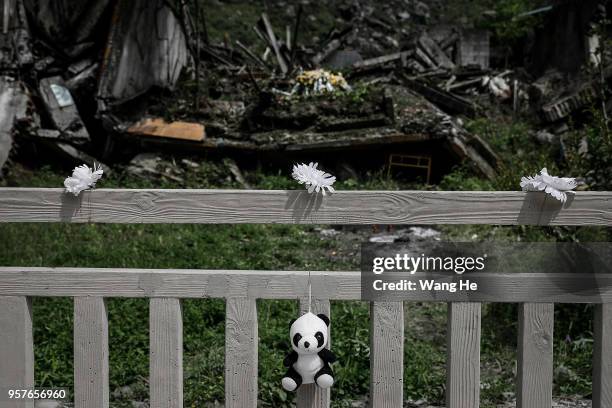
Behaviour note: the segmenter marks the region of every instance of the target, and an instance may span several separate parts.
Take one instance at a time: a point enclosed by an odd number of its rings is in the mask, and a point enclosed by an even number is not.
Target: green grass
[[[111,225],[29,224],[0,224],[0,265],[169,268],[337,270],[358,270],[360,237],[323,238],[313,227],[286,225]],[[224,399],[224,349],[225,305],[219,300],[191,299],[183,302],[184,336],[185,405],[191,407],[205,406]],[[110,377],[112,407],[131,407],[131,400],[146,400],[148,395],[148,302],[144,299],[109,299]],[[437,303],[406,303],[405,398],[422,399],[441,404],[444,399],[446,339],[445,335],[446,305]],[[333,389],[334,407],[348,407],[352,401],[367,394],[369,386],[369,308],[365,302],[332,302],[333,346],[341,361],[335,365],[337,382]],[[35,375],[38,386],[72,386],[72,304],[70,299],[36,298],[34,302]],[[511,305],[485,305],[483,309],[482,363],[482,406],[491,407],[503,400],[503,393],[513,391],[516,338],[516,307]],[[563,305],[556,308],[555,344],[556,393],[560,395],[587,394],[590,386],[591,333],[590,310],[580,306]],[[282,360],[289,348],[288,324],[298,311],[296,301],[258,301],[259,333],[259,398],[263,406],[286,407],[293,401],[293,394],[284,392],[279,381],[283,373]],[[448,240],[580,240],[606,236],[606,229],[575,229],[484,226],[441,227]],[[182,183],[134,178],[117,169],[100,183],[100,187],[186,187],[237,187],[222,163],[204,162],[196,169],[182,169]],[[63,170],[47,168],[34,172],[18,166],[12,169],[3,185],[32,186],[61,186]],[[366,181],[341,180],[338,189],[399,189],[408,186],[388,179],[380,172],[367,175]],[[263,189],[296,187],[284,172],[272,174],[257,171],[244,174],[250,184]],[[460,168],[444,181],[460,189],[498,188],[495,181],[484,181]],[[129,396],[118,392],[126,384],[131,388]]]

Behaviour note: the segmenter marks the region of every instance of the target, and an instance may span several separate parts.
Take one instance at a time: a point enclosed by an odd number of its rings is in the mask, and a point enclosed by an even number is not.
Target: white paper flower
[[[523,191],[544,191],[563,203],[565,203],[567,199],[566,193],[576,188],[577,184],[575,178],[564,178],[549,175],[547,169],[543,168],[539,174],[533,177],[528,176],[526,177],[522,177],[520,185]]]
[[[300,183],[305,185],[309,193],[321,191],[323,195],[326,195],[325,189],[332,193],[335,191],[332,186],[336,179],[337,178],[321,170],[317,169],[318,163],[311,163],[309,164],[297,164],[293,166],[293,170],[292,177]]]
[[[75,168],[74,169],[71,177],[65,178],[64,184],[66,191],[77,196],[84,190],[95,187],[96,182],[103,176],[103,170],[99,164],[94,163],[93,169],[84,164]]]

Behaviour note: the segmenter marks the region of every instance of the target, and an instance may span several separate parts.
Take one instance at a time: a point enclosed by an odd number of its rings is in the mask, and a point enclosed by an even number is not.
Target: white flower
[[[321,191],[323,195],[326,195],[325,191],[326,187],[329,192],[334,192],[332,185],[336,180],[337,178],[321,170],[317,169],[318,163],[311,163],[309,164],[297,164],[293,166],[293,170],[292,177],[300,183],[305,185],[309,193]]]
[[[95,187],[96,182],[103,176],[103,170],[99,164],[94,163],[93,169],[84,164],[75,168],[74,169],[71,177],[65,178],[64,184],[66,191],[77,196],[84,190]]]
[[[549,175],[547,169],[543,168],[540,173],[534,177],[522,177],[520,185],[523,191],[544,191],[563,203],[565,203],[567,198],[566,193],[576,188],[577,184],[575,178],[563,178]]]

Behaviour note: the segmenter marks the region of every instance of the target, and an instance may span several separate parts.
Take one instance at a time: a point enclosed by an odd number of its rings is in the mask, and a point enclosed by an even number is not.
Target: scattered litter
[[[399,235],[389,234],[381,234],[373,236],[369,237],[369,242],[376,243],[392,243],[399,239],[400,237]]]
[[[431,228],[415,227],[410,227],[410,237],[421,240],[426,240],[430,239],[439,240],[440,238],[441,232]]]

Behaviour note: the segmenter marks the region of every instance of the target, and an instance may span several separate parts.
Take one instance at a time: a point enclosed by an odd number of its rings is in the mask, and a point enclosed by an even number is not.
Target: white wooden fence
[[[257,403],[257,346],[258,332],[256,299],[300,299],[302,311],[306,308],[308,272],[293,271],[152,270],[132,269],[0,267],[0,386],[33,387],[33,353],[31,296],[62,296],[74,298],[74,387],[76,408],[105,408],[109,406],[108,325],[105,297],[150,297],[150,401],[153,408],[183,406],[182,332],[181,298],[222,298],[226,300],[225,407],[255,407]],[[326,198],[295,191],[198,190],[124,190],[102,189],[84,193],[77,198],[63,193],[61,189],[0,188],[0,222],[195,223],[406,224],[595,225],[612,227],[612,192],[579,192],[563,205],[541,193],[499,192],[438,192],[416,191],[390,192],[339,192]],[[563,289],[577,280],[575,275],[556,274],[553,280],[529,272],[495,275],[496,295],[478,292],[470,294],[469,303],[461,294],[446,292],[433,296],[421,291],[411,292],[414,301],[442,300],[448,302],[447,408],[479,407],[481,302],[520,302],[519,315],[517,402],[523,408],[550,408],[552,395],[553,317],[554,303],[596,303],[593,366],[593,407],[612,408],[612,275],[595,274],[602,289],[596,293],[567,294]],[[370,392],[373,407],[403,407],[404,312],[402,302],[371,302],[371,369]],[[360,299],[360,272],[311,272],[314,312],[330,314],[330,301]],[[304,385],[298,393],[298,407],[329,407],[330,392]],[[32,402],[20,402],[1,406],[32,407]],[[539,285],[538,298],[533,297],[533,285]]]

